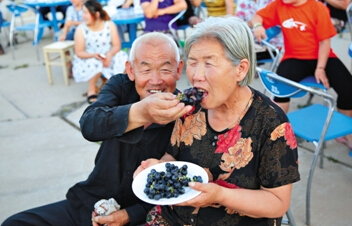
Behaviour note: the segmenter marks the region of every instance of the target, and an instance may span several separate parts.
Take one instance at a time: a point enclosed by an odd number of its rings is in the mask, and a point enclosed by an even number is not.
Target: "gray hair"
[[[149,43],[156,46],[161,44],[159,43],[168,43],[170,46],[171,51],[173,49],[175,54],[175,58],[178,64],[180,60],[180,57],[179,50],[174,40],[170,37],[163,33],[157,32],[151,32],[142,35],[137,38],[133,43],[129,54],[129,60],[132,66],[133,66],[133,62],[136,56],[136,50],[138,45],[144,43]]]
[[[256,61],[254,47],[254,40],[253,35],[250,29],[246,23],[238,18],[231,16],[227,16],[223,17],[210,17],[206,19],[202,22],[196,25],[191,34],[187,37],[185,45],[185,53],[187,57],[192,46],[196,42],[201,39],[214,39],[218,41],[223,46],[225,53],[225,57],[232,62],[233,65],[235,66],[239,65],[242,59],[248,59],[250,66],[249,70],[246,76],[239,84],[241,86],[245,86],[249,84],[252,80],[255,74],[255,69]]]

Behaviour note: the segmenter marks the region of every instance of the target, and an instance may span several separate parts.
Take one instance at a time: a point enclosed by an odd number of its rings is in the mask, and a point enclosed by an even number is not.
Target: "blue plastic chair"
[[[12,14],[11,19],[9,37],[10,45],[13,58],[15,60],[13,43],[14,33],[20,31],[32,31],[34,35],[33,36],[33,40],[32,44],[36,47],[37,57],[40,61],[39,54],[38,44],[41,39],[43,35],[44,29],[46,27],[52,26],[52,25],[51,21],[44,21],[41,14],[34,8],[21,4],[10,4],[6,6],[8,7],[7,8],[11,13]],[[16,25],[16,18],[20,18],[23,13],[28,11],[29,12],[33,12],[35,16],[35,20],[34,23],[29,23],[23,24],[19,26]]]
[[[330,95],[314,88],[320,86],[312,80],[304,81],[297,83],[282,77],[273,72],[261,68],[257,68],[257,71],[264,86],[272,95],[279,97],[283,97],[298,98],[303,96],[308,93],[313,93],[313,94],[324,98],[326,105],[316,104],[291,112],[287,114],[295,134],[316,146],[308,177],[306,196],[306,224],[310,225],[310,196],[313,176],[318,156],[320,156],[320,167],[323,168],[323,145],[325,141],[335,139],[352,133],[352,118],[335,111],[335,99]],[[315,87],[309,87],[312,83]]]
[[[268,50],[271,57],[271,59],[265,59],[257,60],[257,63],[271,63],[270,71],[275,71],[276,67],[277,67],[281,52],[280,51],[277,47],[271,44],[270,45],[270,40],[275,37],[279,34],[281,33],[281,27],[279,26],[274,26],[267,29],[266,30],[266,34],[267,38],[266,40],[262,40],[262,44],[267,47]]]

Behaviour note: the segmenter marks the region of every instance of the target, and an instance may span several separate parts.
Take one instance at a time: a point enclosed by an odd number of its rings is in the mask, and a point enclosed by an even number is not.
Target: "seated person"
[[[76,82],[88,82],[87,100],[89,104],[96,101],[98,92],[96,88],[98,81],[102,75],[108,80],[112,75],[124,72],[125,68],[124,65],[128,55],[123,51],[121,51],[121,44],[116,26],[110,19],[107,13],[102,8],[99,2],[95,0],[87,0],[83,7],[83,15],[84,23],[80,24],[75,33],[75,54],[73,62],[73,76]]]
[[[66,18],[62,33],[58,40],[60,41],[67,40],[74,40],[74,34],[77,27],[77,26],[83,22],[83,0],[70,0],[72,5],[69,6],[66,11]]]
[[[153,206],[141,202],[134,194],[131,187],[133,172],[144,158],[159,158],[165,153],[172,131],[175,119],[180,117],[191,110],[191,106],[186,106],[178,101],[173,94],[177,94],[176,82],[181,78],[183,63],[180,59],[177,46],[172,39],[163,34],[157,33],[150,33],[137,38],[132,45],[129,60],[126,64],[126,74],[118,74],[109,79],[101,92],[97,101],[85,110],[80,120],[80,126],[82,134],[86,139],[93,142],[102,141],[95,159],[95,165],[90,174],[86,179],[75,184],[68,191],[65,198],[60,201],[21,212],[6,219],[1,226],[77,226],[102,225],[124,225],[135,226],[143,223],[147,213]],[[100,200],[114,198],[122,208],[106,216],[99,216],[93,217],[94,204]],[[161,90],[164,92],[153,92],[149,90]]]
[[[203,96],[201,103],[195,105],[193,113],[176,120],[173,132],[167,152],[160,160],[154,159],[144,160],[133,176],[141,170],[158,162],[173,161],[184,161],[196,164],[204,168],[208,175],[210,183],[189,182],[189,187],[202,193],[188,201],[173,206],[163,205],[152,209],[147,217],[147,225],[162,225],[166,226],[183,225],[196,225],[200,226],[219,225],[233,225],[240,226],[259,225],[263,226],[276,225],[281,225],[282,216],[286,213],[290,205],[292,187],[294,182],[299,181],[297,144],[290,124],[286,115],[283,110],[266,96],[249,85],[255,73],[254,37],[246,23],[235,17],[210,17],[197,25],[186,40],[185,51],[188,56],[186,74],[192,86],[202,90]]]
[[[187,9],[187,4],[185,0],[166,0],[162,1],[156,0],[141,0],[141,6],[143,10],[145,17],[145,25],[144,32],[151,32],[156,31],[168,34],[175,39],[172,35],[171,31],[169,29],[168,24],[175,16],[175,15],[183,10]],[[174,23],[173,28],[177,29],[176,23]],[[176,41],[177,44],[177,40]]]
[[[235,0],[203,0],[203,1],[206,6],[208,17],[211,16],[217,16],[234,15],[236,6],[236,3],[233,1]],[[202,0],[192,0],[194,6],[198,6],[201,5]]]
[[[48,15],[50,13],[51,13],[50,7],[40,7],[38,10],[42,16],[44,20],[49,20]],[[67,8],[70,6],[68,5],[60,5],[55,7],[56,11],[57,12],[61,12],[63,15],[63,20],[67,19],[66,18],[66,14]],[[59,27],[63,28],[64,26],[64,24],[60,24],[62,25]],[[50,26],[49,28],[51,28]]]
[[[344,30],[347,20],[348,20],[346,10],[351,1],[352,0],[322,0],[320,1],[325,2],[326,6],[329,8],[330,12],[330,16],[337,32],[338,33],[342,32]]]
[[[253,28],[253,25],[249,22],[252,17],[259,9],[263,8],[271,2],[274,0],[237,0],[237,4],[236,9],[235,16],[240,18],[244,21],[248,23],[251,28]],[[281,33],[276,36],[270,40],[270,43],[279,49],[283,49],[283,40],[282,33]],[[265,51],[261,51],[257,52],[257,60],[268,59],[272,58],[268,50],[263,50]]]
[[[187,9],[185,13],[181,18],[176,21],[177,25],[178,26],[189,25],[192,27],[198,23],[202,21],[202,19],[201,19],[195,15],[194,11],[193,0],[186,0],[187,5]]]
[[[252,24],[263,24],[254,28],[254,35],[259,40],[266,37],[265,29],[277,25],[282,25],[282,31],[284,38],[285,52],[277,70],[277,74],[293,81],[299,82],[306,77],[314,75],[317,82],[323,84],[328,90],[331,86],[337,94],[337,110],[348,117],[352,117],[352,77],[350,72],[333,51],[331,47],[331,37],[336,36],[336,31],[332,25],[328,9],[323,3],[313,0],[291,0],[289,4],[284,0],[276,0],[257,12],[251,20]],[[274,101],[280,105],[287,113],[289,109],[290,98],[281,98],[275,97]],[[337,141],[344,143],[348,148],[352,149],[352,135],[339,138]]]

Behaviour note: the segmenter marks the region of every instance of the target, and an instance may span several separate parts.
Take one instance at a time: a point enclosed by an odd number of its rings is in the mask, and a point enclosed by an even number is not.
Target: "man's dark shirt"
[[[153,206],[141,202],[134,194],[131,187],[133,179],[133,174],[136,168],[140,165],[141,161],[150,158],[160,158],[164,155],[167,146],[169,142],[174,123],[163,125],[152,124],[145,130],[141,127],[124,134],[127,127],[129,110],[132,104],[140,100],[139,96],[135,89],[135,83],[129,80],[127,74],[119,74],[110,78],[101,91],[100,91],[98,100],[86,109],[80,120],[80,124],[83,136],[88,140],[93,141],[103,141],[95,160],[95,166],[93,170],[86,181],[80,182],[70,188],[66,196],[68,201],[73,205],[80,210],[82,225],[91,225],[91,214],[94,208],[94,204],[101,199],[105,199],[114,198],[128,213],[130,220],[130,225],[135,225],[145,222],[147,211]]]

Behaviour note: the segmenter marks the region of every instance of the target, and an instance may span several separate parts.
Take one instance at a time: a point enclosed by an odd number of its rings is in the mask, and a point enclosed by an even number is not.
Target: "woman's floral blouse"
[[[266,96],[253,89],[253,101],[248,110],[239,123],[231,128],[220,132],[214,131],[207,122],[207,110],[197,106],[192,114],[176,121],[168,152],[178,160],[192,162],[201,166],[208,172],[209,180],[223,186],[235,188],[258,189],[262,186],[268,188],[274,188],[299,181],[297,145],[291,126],[284,112]],[[257,219],[241,216],[234,211],[223,206],[218,206],[196,209],[194,207],[162,206],[161,211],[162,217],[172,225],[229,225],[280,225],[281,219]]]

